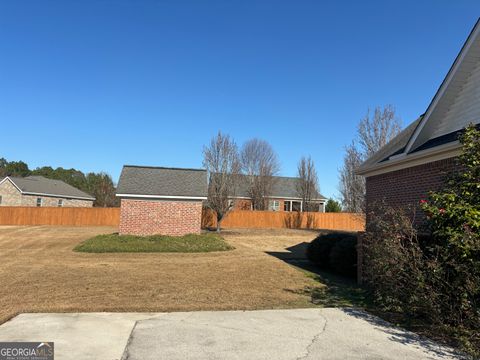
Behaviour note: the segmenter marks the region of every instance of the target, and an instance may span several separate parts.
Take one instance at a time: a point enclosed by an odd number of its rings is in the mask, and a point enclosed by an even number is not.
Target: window
[[[297,212],[302,210],[301,201],[292,201],[291,211],[295,211]]]
[[[289,212],[293,211],[298,212],[302,210],[302,202],[300,201],[289,200],[285,200],[284,205],[284,211],[288,211]]]
[[[59,199],[58,202],[58,207],[63,207],[63,199]]]
[[[42,205],[42,198],[37,198],[36,202],[36,206],[39,207],[43,206]]]
[[[280,205],[278,200],[270,200],[269,203],[269,210],[274,211],[279,211]]]

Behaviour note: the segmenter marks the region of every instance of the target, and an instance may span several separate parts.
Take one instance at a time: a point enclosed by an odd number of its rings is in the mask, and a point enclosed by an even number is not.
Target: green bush
[[[325,212],[329,213],[331,212],[335,213],[342,212],[342,209],[341,205],[338,201],[331,199],[329,199],[326,204],[325,207]]]
[[[345,232],[331,232],[333,233],[322,234],[312,241],[307,248],[307,258],[313,263],[322,269],[327,269],[345,275],[351,275],[355,273],[350,270],[356,267],[356,234]]]
[[[356,236],[350,235],[346,235],[344,238],[336,242],[334,246],[332,247],[329,258],[330,262],[330,265],[334,272],[342,275],[354,277],[356,276],[357,250],[356,248],[357,244],[357,240]]]
[[[436,266],[430,275],[429,280],[441,300],[437,305],[438,311],[436,320],[442,323],[455,328],[477,329],[477,334],[475,340],[468,340],[468,346],[475,349],[476,353],[480,358],[480,335],[478,331],[478,325],[480,321],[480,132],[474,125],[470,125],[461,136],[462,152],[458,159],[458,170],[451,174],[446,187],[441,191],[430,193],[428,199],[421,200],[421,207],[425,211],[433,241],[426,249],[425,254],[428,259],[436,260]]]

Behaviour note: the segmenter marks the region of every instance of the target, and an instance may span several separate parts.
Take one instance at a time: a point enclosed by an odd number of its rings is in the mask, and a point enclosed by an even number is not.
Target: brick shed
[[[119,233],[143,236],[157,234],[179,236],[191,233],[201,233],[202,202],[207,199],[207,171],[202,169],[193,169],[158,167],[124,165],[122,170],[117,189],[117,195],[121,200],[121,208]]]
[[[429,192],[440,189],[444,186],[447,175],[457,169],[456,157],[461,153],[461,145],[458,140],[458,136],[469,123],[480,125],[480,26],[477,22],[425,113],[371,157],[358,169],[357,174],[366,176],[366,193],[367,211],[372,210],[376,202],[383,201],[395,208],[416,209],[416,224],[422,224],[425,215],[419,208],[419,201],[427,197]]]

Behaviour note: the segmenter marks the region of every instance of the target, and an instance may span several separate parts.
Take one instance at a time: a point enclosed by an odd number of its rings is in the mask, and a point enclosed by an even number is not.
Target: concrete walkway
[[[56,360],[85,359],[118,360],[180,359],[185,360],[217,360],[233,359],[238,360],[273,359],[278,360],[319,359],[456,359],[455,354],[449,349],[392,326],[375,317],[357,310],[347,309],[296,309],[284,310],[170,313],[92,313],[70,314],[23,314],[0,326],[0,341],[55,341],[55,356]]]

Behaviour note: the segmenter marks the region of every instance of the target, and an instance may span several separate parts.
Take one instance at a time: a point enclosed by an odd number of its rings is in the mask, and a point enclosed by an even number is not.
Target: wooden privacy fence
[[[321,229],[355,231],[364,231],[365,225],[365,218],[363,214],[341,213],[313,213],[258,211],[239,210],[230,212],[222,222],[222,228],[281,228],[304,229]],[[0,207],[0,225],[58,225],[81,226],[119,226],[120,208],[84,208],[62,207]],[[202,215],[202,228],[216,228],[216,220],[214,212],[205,208]]]
[[[87,208],[65,207],[0,207],[0,225],[59,225],[82,226],[118,226],[120,217],[120,208]]]
[[[229,213],[222,222],[222,228],[281,228],[304,229],[321,229],[334,230],[357,231],[364,231],[365,227],[365,217],[363,214],[345,213],[330,213],[308,212],[310,213],[290,212],[260,211],[236,210]],[[202,219],[202,226],[205,228],[211,228],[216,227],[216,220],[215,213],[209,209],[204,209]]]

